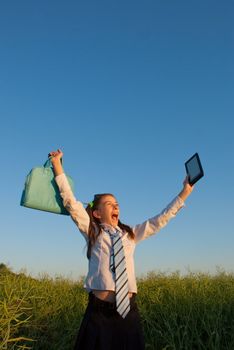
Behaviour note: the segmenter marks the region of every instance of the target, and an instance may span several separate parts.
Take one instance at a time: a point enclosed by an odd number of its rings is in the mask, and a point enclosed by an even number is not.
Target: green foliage
[[[17,275],[12,273],[8,270],[0,270],[0,350],[24,349],[47,350],[72,349],[73,342],[87,303],[87,295],[83,289],[81,281],[76,283],[62,278],[53,279],[47,276],[36,279],[21,274]]]
[[[234,350],[234,275],[220,272],[213,276],[206,274],[189,274],[183,277],[176,273],[170,275],[150,273],[147,277],[138,280],[138,304],[142,319],[146,343],[146,349],[164,350]],[[0,350],[24,349],[47,350],[69,350],[73,349],[75,338],[87,304],[87,294],[84,290],[82,281],[74,282],[64,278],[52,278],[45,276],[35,279],[22,273],[18,274],[12,273],[7,267],[0,263]]]
[[[138,281],[138,289],[139,295],[138,302],[141,312],[147,344],[146,349],[189,350],[234,350],[234,275],[221,272],[214,276],[206,274],[191,274],[181,277],[178,272],[166,277],[164,274],[149,274],[147,278]]]

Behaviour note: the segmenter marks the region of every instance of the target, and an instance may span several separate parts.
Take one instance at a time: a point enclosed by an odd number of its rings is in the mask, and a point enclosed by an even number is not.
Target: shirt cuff
[[[186,206],[185,203],[179,195],[174,199],[174,201],[172,203],[173,208],[177,209],[175,210],[178,211],[184,207]]]
[[[70,185],[65,174],[66,173],[62,173],[62,174],[56,176],[55,179],[56,182],[58,186],[60,191],[65,191],[63,190],[71,189],[70,186]]]

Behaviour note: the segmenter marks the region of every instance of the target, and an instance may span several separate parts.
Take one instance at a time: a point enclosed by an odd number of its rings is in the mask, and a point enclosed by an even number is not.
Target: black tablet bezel
[[[190,182],[190,177],[189,179],[189,183],[190,185],[194,185],[199,179],[200,181],[200,178],[204,176],[204,173],[201,163],[198,153],[195,153],[190,159],[185,162],[185,166],[187,175],[189,176],[188,164],[192,159],[196,158],[200,171],[198,175],[191,181]]]

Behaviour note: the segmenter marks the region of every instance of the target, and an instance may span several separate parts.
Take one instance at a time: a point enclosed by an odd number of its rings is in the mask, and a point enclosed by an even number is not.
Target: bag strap
[[[46,162],[45,161],[44,166],[45,168],[52,167],[51,160],[53,158],[51,155]],[[63,165],[63,162],[62,157],[60,160],[62,165]]]

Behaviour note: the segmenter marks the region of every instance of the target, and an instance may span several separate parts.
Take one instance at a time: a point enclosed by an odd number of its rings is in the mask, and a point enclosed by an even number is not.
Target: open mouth
[[[112,214],[112,219],[114,220],[118,220],[118,214]]]

